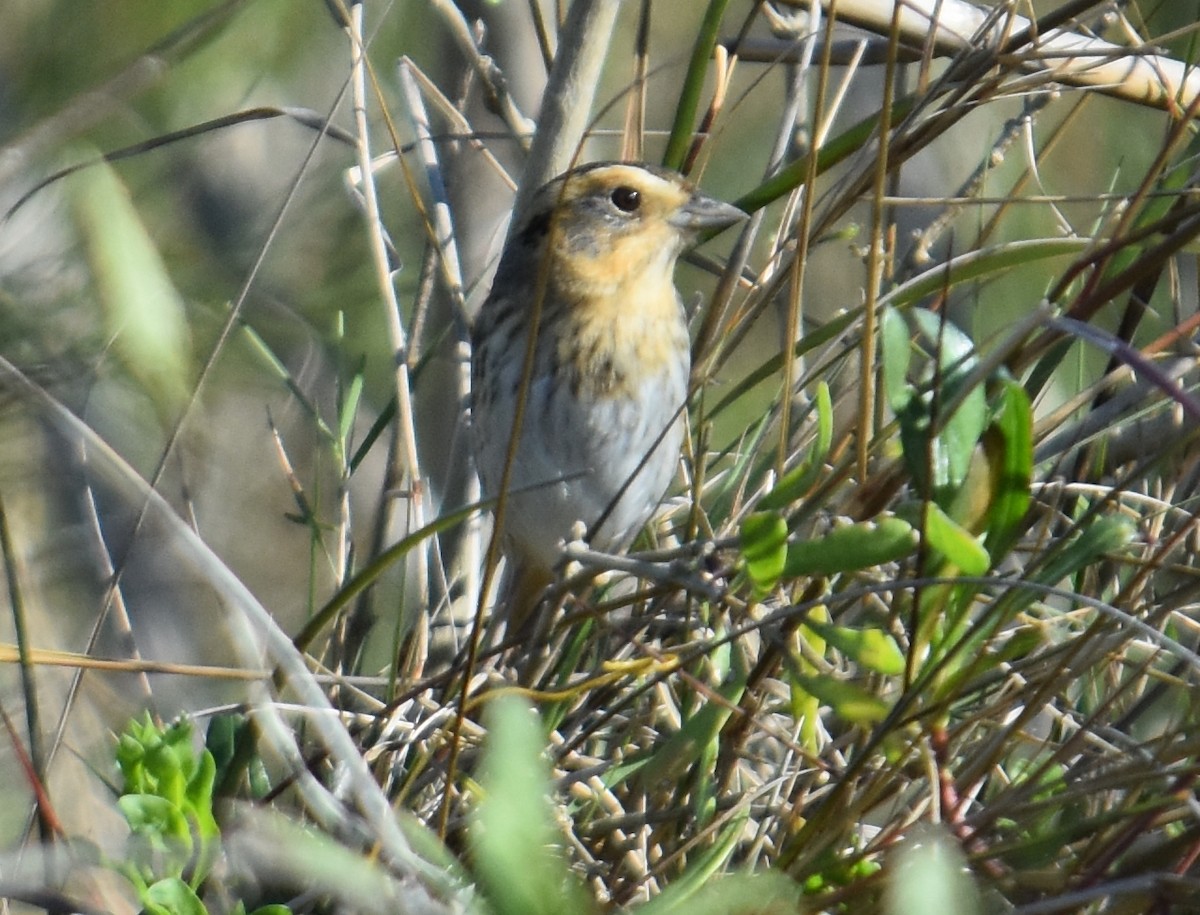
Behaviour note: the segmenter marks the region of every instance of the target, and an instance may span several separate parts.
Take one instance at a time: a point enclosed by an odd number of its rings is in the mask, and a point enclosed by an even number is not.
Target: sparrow
[[[591,548],[612,553],[626,547],[655,511],[676,473],[683,436],[690,367],[690,343],[685,312],[672,275],[680,253],[704,232],[731,226],[747,216],[738,208],[700,193],[679,173],[645,164],[599,162],[571,170],[539,188],[508,237],[491,289],[473,324],[471,420],[476,465],[485,497],[498,497],[511,442],[517,438],[507,501],[501,521],[509,582],[498,610],[506,615],[509,634],[523,630],[561,558],[562,544],[584,530]],[[522,384],[533,321],[532,364],[527,386]],[[517,410],[524,387],[524,409]]]

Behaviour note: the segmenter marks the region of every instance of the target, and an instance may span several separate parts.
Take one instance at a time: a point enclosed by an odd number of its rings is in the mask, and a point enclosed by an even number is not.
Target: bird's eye
[[[615,206],[623,212],[630,213],[634,212],[640,207],[640,192],[633,188],[626,186],[619,186],[611,192],[610,198]]]

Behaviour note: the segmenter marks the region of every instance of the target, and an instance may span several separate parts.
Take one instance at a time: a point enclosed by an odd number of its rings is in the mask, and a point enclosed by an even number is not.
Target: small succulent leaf
[[[803,624],[848,658],[880,674],[891,676],[902,674],[905,669],[905,658],[892,636],[879,629],[852,629],[810,619]]]
[[[918,544],[917,535],[911,524],[901,519],[889,516],[875,521],[866,521],[834,527],[829,533],[813,540],[789,544],[783,574],[787,577],[822,574],[827,575],[859,570],[898,560],[912,553]]]
[[[929,503],[924,508],[924,534],[926,541],[963,574],[977,576],[985,574],[991,565],[991,557],[977,538],[956,522],[935,503]]]
[[[899,311],[893,308],[883,310],[881,322],[882,360],[882,378],[885,397],[890,408],[897,413],[902,412],[915,392],[908,379],[908,371],[911,359],[911,334],[907,323]]]
[[[741,532],[741,547],[747,573],[759,592],[769,591],[777,582],[783,570],[787,555],[787,543],[788,529],[785,519],[772,512],[758,512],[748,516],[743,522]]]
[[[1029,507],[1033,458],[1032,435],[1032,409],[1028,396],[1019,384],[1011,380],[1004,380],[993,422],[983,440],[984,451],[992,474],[992,495],[985,544],[992,555],[998,557],[1005,555],[1019,531]]]
[[[830,708],[835,715],[847,722],[858,724],[875,724],[883,720],[889,712],[889,705],[877,695],[854,683],[825,676],[812,676],[794,673],[792,677],[795,685],[814,696]]]

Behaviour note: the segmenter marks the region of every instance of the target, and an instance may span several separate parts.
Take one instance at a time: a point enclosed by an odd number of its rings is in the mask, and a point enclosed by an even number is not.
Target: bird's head
[[[510,243],[522,253],[525,260],[547,258],[541,268],[549,270],[554,282],[594,293],[606,288],[614,293],[631,278],[643,283],[670,282],[677,255],[705,230],[725,228],[747,217],[740,209],[700,193],[683,176],[669,170],[641,164],[604,162],[583,166],[552,180],[534,195],[522,223]]]

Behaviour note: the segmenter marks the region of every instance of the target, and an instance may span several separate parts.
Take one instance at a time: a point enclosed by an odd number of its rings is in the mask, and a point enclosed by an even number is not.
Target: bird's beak
[[[690,232],[696,232],[708,229],[723,229],[747,218],[747,214],[737,207],[695,191],[689,200],[672,215],[668,218],[668,222],[678,229]]]

